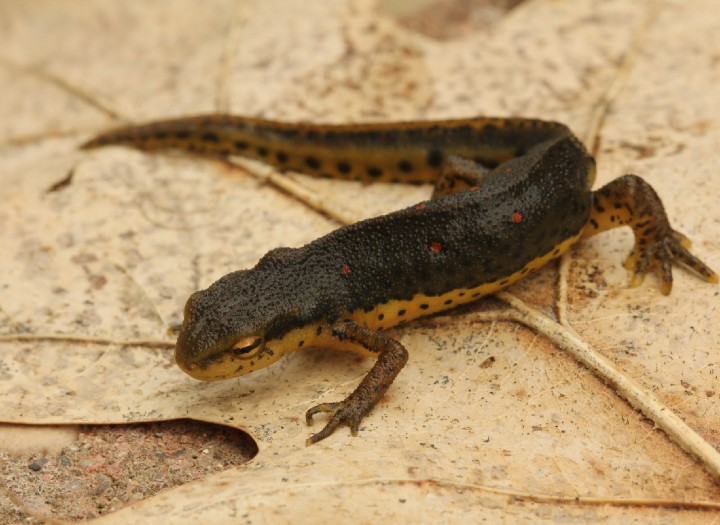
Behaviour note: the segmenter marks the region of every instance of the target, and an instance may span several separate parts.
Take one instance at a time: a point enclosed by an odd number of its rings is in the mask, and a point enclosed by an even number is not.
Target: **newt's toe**
[[[665,296],[671,292],[673,283],[672,268],[673,262],[679,263],[689,268],[697,273],[707,281],[713,283],[718,283],[718,275],[698,258],[689,251],[691,244],[690,240],[682,234],[670,229],[666,235],[658,237],[651,242],[641,245],[637,244],[625,262],[625,267],[634,273],[631,279],[631,286],[635,287],[641,284],[646,273],[655,273],[661,279],[661,291]]]
[[[330,420],[321,431],[313,435],[306,440],[306,445],[310,445],[318,442],[329,436],[342,424],[346,424],[350,427],[352,435],[356,435],[359,429],[360,423],[365,414],[362,409],[347,399],[341,402],[325,403],[314,406],[306,412],[306,422],[312,425],[312,419],[314,415],[321,412],[331,414]]]

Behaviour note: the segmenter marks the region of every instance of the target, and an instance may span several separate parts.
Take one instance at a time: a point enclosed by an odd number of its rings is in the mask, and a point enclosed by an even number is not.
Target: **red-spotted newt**
[[[118,143],[146,150],[174,148],[219,157],[237,155],[262,160],[283,171],[292,170],[311,175],[345,179],[436,184],[433,198],[409,208],[343,227],[300,248],[276,248],[262,257],[254,268],[232,272],[188,299],[176,347],[176,361],[185,372],[198,379],[219,380],[245,374],[273,363],[287,353],[306,347],[324,347],[373,353],[378,359],[356,389],[342,401],[314,406],[305,413],[309,424],[316,413],[329,413],[329,423],[307,443],[327,438],[339,425],[348,424],[353,434],[409,359],[405,347],[382,331],[397,324],[464,304],[508,286],[568,250],[578,240],[618,226],[631,226],[636,240],[626,264],[636,286],[649,271],[659,275],[665,295],[671,291],[673,260],[685,265],[709,282],[718,282],[718,275],[689,252],[689,239],[672,229],[659,197],[647,182],[635,175],[625,175],[592,192],[596,162],[565,125],[538,120],[485,118],[423,122],[346,125],[295,124],[223,115],[208,115],[133,126],[111,131],[86,143],[85,149]]]

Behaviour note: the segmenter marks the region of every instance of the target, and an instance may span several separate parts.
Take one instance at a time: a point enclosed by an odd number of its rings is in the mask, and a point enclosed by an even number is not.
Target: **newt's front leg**
[[[353,436],[357,433],[362,418],[368,414],[384,394],[407,361],[409,352],[398,342],[382,333],[361,326],[351,321],[344,321],[332,326],[332,335],[341,340],[349,340],[357,343],[371,351],[379,354],[377,361],[355,390],[346,398],[342,401],[317,405],[308,410],[306,414],[306,420],[308,424],[312,424],[312,417],[319,412],[326,412],[331,414],[330,420],[322,430],[308,438],[306,445],[313,444],[331,435],[338,426],[345,424],[349,425]]]
[[[582,235],[583,239],[606,230],[622,226],[631,226],[635,236],[634,248],[625,262],[625,267],[633,272],[631,286],[637,286],[641,284],[645,274],[650,271],[658,274],[662,282],[662,293],[666,295],[670,293],[672,286],[672,262],[677,261],[694,270],[708,282],[718,283],[718,275],[689,251],[691,243],[687,237],[672,229],[660,199],[652,187],[638,176],[630,174],[616,179],[593,193],[593,204],[590,217]]]

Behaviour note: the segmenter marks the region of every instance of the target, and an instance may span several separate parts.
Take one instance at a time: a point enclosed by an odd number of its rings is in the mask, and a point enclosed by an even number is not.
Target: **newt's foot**
[[[378,359],[359,385],[347,398],[339,402],[320,404],[309,409],[306,413],[306,422],[311,425],[314,414],[322,412],[331,414],[329,421],[321,431],[313,435],[305,442],[309,446],[329,436],[342,424],[348,424],[353,435],[357,434],[361,421],[372,409],[384,394],[408,359],[408,352],[400,343],[380,332],[374,331],[350,321],[342,321],[332,326],[332,335],[342,341],[346,340],[356,342],[372,352],[378,353]]]
[[[329,436],[342,424],[346,424],[350,427],[352,435],[356,435],[358,431],[361,420],[369,411],[359,403],[350,401],[352,396],[340,402],[318,404],[310,409],[306,412],[306,421],[308,425],[312,425],[312,419],[314,415],[321,412],[332,414],[330,420],[322,430],[307,439],[306,445],[310,445],[316,443]]]
[[[671,291],[673,282],[672,271],[672,265],[673,261],[679,262],[695,271],[707,281],[713,283],[718,283],[718,275],[689,251],[691,244],[690,240],[682,234],[668,228],[668,234],[653,236],[653,240],[643,245],[637,243],[625,262],[625,267],[632,272],[631,286],[635,287],[641,284],[646,273],[651,271],[657,274],[662,282],[661,290],[664,295],[668,295]]]

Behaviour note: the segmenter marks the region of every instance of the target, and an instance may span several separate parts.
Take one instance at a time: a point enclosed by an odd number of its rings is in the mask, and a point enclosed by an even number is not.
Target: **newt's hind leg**
[[[454,155],[450,155],[445,161],[440,176],[436,182],[433,190],[432,199],[466,190],[472,187],[480,185],[491,170],[478,163],[466,158]]]
[[[631,286],[639,286],[647,272],[652,271],[661,277],[663,294],[669,294],[672,287],[672,261],[678,261],[696,272],[708,282],[718,283],[718,275],[689,251],[691,243],[687,237],[672,229],[660,198],[651,186],[638,176],[630,174],[619,177],[593,193],[593,204],[588,222],[581,237],[586,238],[606,230],[622,226],[631,226],[635,236],[634,248],[625,262],[625,267],[633,273]]]

